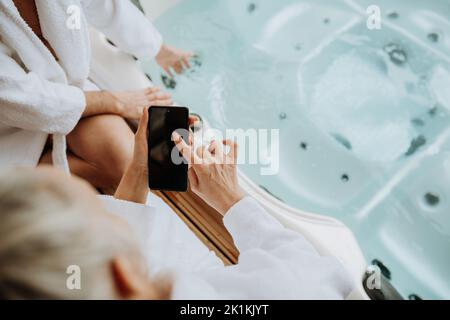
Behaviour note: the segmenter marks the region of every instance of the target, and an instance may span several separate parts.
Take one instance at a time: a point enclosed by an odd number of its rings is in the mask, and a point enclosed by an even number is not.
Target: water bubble
[[[424,195],[424,197],[425,203],[430,206],[433,207],[437,206],[440,202],[440,197],[438,194],[430,192],[429,192]]]
[[[415,118],[411,120],[411,122],[414,126],[419,127],[423,127],[425,125],[425,121],[419,118]]]
[[[352,149],[352,145],[350,141],[345,137],[342,135],[338,133],[333,133],[331,134],[334,139],[347,149],[350,150]]]
[[[419,295],[415,294],[410,294],[408,297],[409,300],[422,300],[422,299]]]
[[[194,66],[199,67],[203,66],[202,65],[202,62],[199,56],[198,55],[194,55],[192,58],[192,60],[191,60]]]
[[[348,174],[342,174],[341,177],[341,181],[345,183],[349,182],[350,178]]]
[[[411,144],[408,150],[405,154],[405,156],[410,156],[414,154],[423,146],[427,143],[427,142],[426,138],[422,135],[417,136],[419,137],[414,138],[411,142]]]
[[[439,106],[437,104],[434,106],[430,109],[429,108],[428,115],[431,117],[437,116],[436,115],[439,109]]]
[[[385,52],[389,55],[391,62],[399,66],[404,65],[407,61],[407,55],[405,51],[398,45],[394,43],[390,43],[383,47]]]
[[[281,112],[279,115],[279,119],[281,120],[285,120],[287,118],[287,114],[285,112]]]
[[[391,272],[387,266],[384,263],[377,259],[373,259],[375,260],[372,260],[372,265],[378,266],[381,272],[386,278],[390,280],[391,278]]]
[[[405,52],[402,50],[395,50],[390,53],[390,57],[392,62],[397,65],[402,65],[407,61],[407,57]]]
[[[247,8],[248,13],[253,13],[256,9],[256,4],[254,3],[250,3]]]
[[[173,79],[163,74],[161,74],[161,79],[166,89],[175,89],[177,85],[176,81]]]
[[[399,17],[399,16],[398,12],[394,11],[392,11],[388,13],[387,16],[390,19],[398,19]]]
[[[307,150],[309,147],[308,143],[306,142],[302,142],[301,141],[300,146],[303,150]]]
[[[430,42],[437,43],[439,40],[439,34],[435,33],[429,33],[427,36],[427,38]]]
[[[439,116],[439,117],[444,116],[444,113],[446,113],[446,107],[445,107],[441,104],[438,101],[433,107],[429,109],[427,113],[428,113],[429,117],[432,118]]]

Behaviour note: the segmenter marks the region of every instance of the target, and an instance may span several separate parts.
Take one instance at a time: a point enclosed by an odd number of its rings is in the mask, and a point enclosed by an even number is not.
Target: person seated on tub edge
[[[101,91],[88,80],[90,60],[89,24],[102,32],[120,48],[140,58],[150,58],[155,57],[160,66],[170,74],[172,68],[179,74],[188,67],[190,54],[163,44],[161,36],[146,17],[129,1],[118,0],[1,0],[0,5],[0,148],[0,167],[12,167],[16,165],[34,166],[41,163],[67,167],[65,141],[67,137],[68,166],[73,173],[88,180],[93,186],[110,194],[115,190],[132,155],[133,134],[124,119],[138,120],[144,107],[152,105],[172,105],[171,96],[154,87],[135,91],[115,92]],[[80,30],[72,30],[66,26],[68,16],[66,10],[75,4],[81,11]]]
[[[212,142],[210,146],[195,151],[174,132],[174,139],[183,156],[193,163],[189,170],[190,183],[194,192],[223,215],[225,224],[240,252],[239,263],[234,266],[224,266],[195,236],[165,204],[160,202],[152,207],[145,205],[148,191],[147,158],[147,115],[145,111],[136,134],[134,156],[120,183],[114,196],[96,196],[93,188],[78,178],[71,178],[54,169],[42,168],[8,172],[0,177],[0,291],[0,298],[17,299],[69,299],[74,298],[91,299],[341,299],[347,296],[354,287],[345,269],[335,258],[322,256],[299,234],[285,228],[251,198],[245,195],[238,183],[236,163],[237,147],[232,141]],[[73,277],[77,268],[81,271],[79,280],[69,280],[67,272]],[[80,290],[69,290],[67,284],[75,286],[78,281]],[[170,217],[176,217],[178,229],[174,230],[174,220],[167,222]],[[224,155],[223,145],[229,146],[231,151]],[[226,156],[229,164],[218,164]]]

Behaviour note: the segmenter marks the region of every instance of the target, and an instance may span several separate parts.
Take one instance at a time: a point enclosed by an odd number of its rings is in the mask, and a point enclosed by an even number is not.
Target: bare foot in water
[[[141,116],[144,108],[155,105],[160,106],[170,106],[173,102],[170,94],[163,92],[157,87],[152,87],[141,90],[131,91],[115,92],[111,92],[118,106],[121,115],[125,118],[134,120],[138,120]]]

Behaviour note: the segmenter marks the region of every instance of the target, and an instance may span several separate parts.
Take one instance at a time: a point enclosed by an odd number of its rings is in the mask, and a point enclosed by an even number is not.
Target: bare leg
[[[118,116],[112,115],[100,115],[82,119],[71,133],[67,137],[69,166],[72,173],[88,181],[95,187],[106,193],[110,194],[114,193],[127,166],[132,157],[134,145],[133,133],[124,119]],[[40,164],[52,164],[50,152],[42,156]]]
[[[90,165],[89,167],[76,161],[69,162],[73,173],[84,178],[96,187],[101,189],[110,193],[115,191],[126,168],[132,157],[134,146],[134,135],[125,120],[119,116],[111,115],[101,115],[82,119],[74,130],[67,137],[68,148],[75,157],[85,161]],[[90,175],[96,171],[99,173],[94,176]]]
[[[67,156],[71,172],[84,179],[88,181],[95,187],[103,192],[107,194],[113,194],[114,190],[110,188],[105,187],[110,179],[103,171],[95,167],[89,163],[77,157],[69,151]],[[52,151],[50,150],[41,157],[39,165],[52,165]]]

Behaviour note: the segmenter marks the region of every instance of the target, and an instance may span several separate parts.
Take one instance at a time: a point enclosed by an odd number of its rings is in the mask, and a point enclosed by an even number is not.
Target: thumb
[[[136,134],[136,140],[138,140],[142,143],[143,141],[141,140],[147,140],[147,133],[149,113],[149,107],[145,107],[147,108],[144,108],[143,113],[140,119],[139,125]]]

